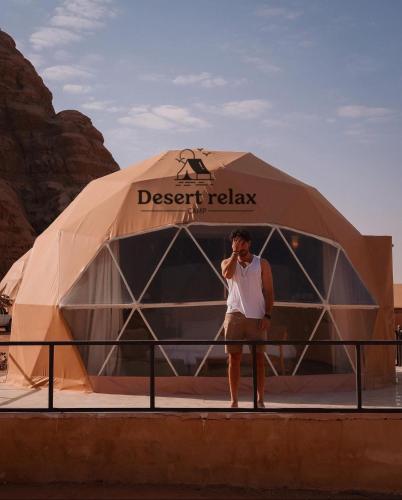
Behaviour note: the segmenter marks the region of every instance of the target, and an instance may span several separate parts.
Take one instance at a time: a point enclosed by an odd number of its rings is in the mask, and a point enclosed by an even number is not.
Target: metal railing
[[[263,341],[207,340],[127,340],[105,341],[97,340],[95,341],[0,341],[0,346],[44,346],[49,348],[48,357],[49,376],[48,387],[48,406],[43,408],[0,408],[0,412],[153,412],[157,411],[166,412],[295,412],[307,413],[318,412],[335,412],[340,413],[363,412],[372,413],[387,412],[402,412],[402,408],[388,407],[366,407],[362,405],[362,371],[361,364],[362,346],[402,346],[402,340],[351,340],[347,341],[323,340],[271,340]],[[251,347],[252,361],[253,396],[253,408],[185,407],[157,407],[155,403],[155,346],[176,346],[174,345],[187,346],[198,345],[212,346],[219,345],[246,345]],[[257,349],[258,345],[324,346],[354,346],[356,363],[355,370],[355,383],[356,403],[354,407],[298,406],[259,408],[258,403],[257,380]],[[149,346],[150,358],[149,381],[149,407],[54,407],[54,359],[55,347],[78,346],[142,346]]]

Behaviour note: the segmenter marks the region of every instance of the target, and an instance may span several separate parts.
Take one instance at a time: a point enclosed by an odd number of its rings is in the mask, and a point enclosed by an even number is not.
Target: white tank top
[[[237,260],[234,274],[231,279],[227,279],[229,290],[229,294],[227,300],[227,312],[239,311],[244,314],[247,318],[262,318],[265,313],[265,300],[262,291],[261,264],[261,258],[253,254],[253,260],[244,269]]]

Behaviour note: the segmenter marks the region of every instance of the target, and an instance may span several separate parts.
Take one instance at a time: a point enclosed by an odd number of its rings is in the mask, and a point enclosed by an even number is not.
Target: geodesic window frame
[[[125,309],[131,311],[119,330],[115,340],[121,339],[126,328],[136,311],[148,330],[151,338],[158,340],[157,333],[150,323],[145,312],[147,309],[193,307],[226,306],[226,299],[218,300],[203,300],[172,302],[143,302],[142,300],[179,236],[184,233],[195,245],[222,286],[224,290],[228,289],[227,283],[190,229],[195,226],[203,226],[207,228],[228,227],[228,234],[230,229],[240,225],[235,223],[208,223],[195,222],[186,224],[177,224],[159,227],[136,233],[115,238],[106,242],[79,275],[77,279],[60,301],[60,309],[67,311],[85,309],[89,310],[98,309]],[[335,335],[342,340],[343,336],[334,316],[334,310],[374,310],[378,310],[378,306],[345,252],[339,243],[316,235],[276,224],[248,223],[241,227],[251,227],[266,228],[267,232],[265,240],[257,255],[262,256],[272,238],[278,236],[285,246],[319,299],[319,302],[290,302],[274,300],[274,308],[303,308],[319,310],[318,318],[310,334],[306,340],[313,340],[325,318],[330,318]],[[119,241],[159,232],[167,229],[174,229],[173,235],[162,254],[141,292],[136,299],[117,258],[113,247]],[[132,302],[116,303],[82,303],[68,304],[68,298],[100,255],[106,251],[113,262],[122,283],[127,289]],[[290,232],[331,246],[336,251],[327,292],[323,294],[306,269],[286,235]],[[361,284],[367,292],[371,300],[371,304],[333,304],[329,302],[340,256],[350,267]],[[297,375],[299,368],[308,352],[309,346],[305,346],[291,370],[291,375]],[[180,376],[164,346],[159,346],[159,351],[169,365],[173,375]],[[199,376],[214,347],[210,346],[206,351],[193,375]],[[108,362],[115,352],[117,346],[113,346],[106,355],[97,375],[102,375]],[[279,375],[278,370],[274,365],[268,351],[266,358],[269,368],[275,376]],[[349,361],[352,371],[355,371],[355,363],[349,349],[343,346],[344,351]],[[223,330],[223,319],[217,331],[212,340],[218,339]],[[77,332],[72,331],[74,338]]]

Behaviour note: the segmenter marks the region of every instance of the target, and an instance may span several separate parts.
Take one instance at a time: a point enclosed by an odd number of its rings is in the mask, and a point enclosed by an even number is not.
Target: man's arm
[[[222,276],[226,279],[231,279],[235,273],[237,260],[238,253],[232,253],[231,257],[222,261],[221,266]]]
[[[271,267],[269,263],[266,259],[261,259],[262,284],[262,290],[265,301],[265,306],[267,314],[271,315],[274,299],[273,282]]]
[[[231,279],[235,273],[237,261],[237,258],[239,254],[241,243],[241,239],[238,237],[232,241],[232,254],[230,258],[222,260],[221,267],[222,274],[225,279]]]

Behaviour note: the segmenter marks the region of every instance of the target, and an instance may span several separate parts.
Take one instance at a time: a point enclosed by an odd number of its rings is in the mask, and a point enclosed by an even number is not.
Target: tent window
[[[352,363],[355,364],[355,358],[353,350],[348,351],[345,346],[337,346],[309,345],[305,350],[304,355],[301,356],[301,361],[297,370],[297,375],[301,375],[345,373],[353,373],[353,367]],[[314,336],[313,340],[340,340],[330,316],[327,311],[323,316]]]
[[[224,300],[226,296],[226,289],[223,283],[216,274],[211,267],[189,235],[182,229],[180,233],[155,276],[146,290],[142,302],[150,303],[199,301],[218,300]]]
[[[108,352],[99,375],[110,376],[139,376],[148,377],[150,368],[150,350],[148,346],[137,346],[124,345],[110,348]],[[120,340],[151,340],[154,338],[138,311],[135,311],[131,316],[124,330],[120,336]],[[155,350],[155,372],[157,376],[174,376],[175,374],[164,351],[164,347],[158,346]]]
[[[74,340],[113,340],[117,339],[124,324],[125,317],[131,312],[127,310],[108,308],[104,309],[77,309],[79,310],[64,309],[63,314],[71,330]],[[78,348],[89,375],[97,375],[103,364],[110,350],[110,346],[78,346]]]
[[[270,337],[281,340],[308,340],[312,335],[319,319],[322,313],[322,309],[314,308],[278,307],[273,309]],[[267,346],[267,352],[270,358],[277,370],[278,374],[291,376],[304,349],[304,346],[296,346],[290,345],[288,346]]]
[[[266,258],[271,265],[273,277],[275,296],[276,301],[288,302],[317,303],[321,302],[321,300],[287,246],[278,232],[274,231],[261,257]]]
[[[323,297],[327,297],[335,261],[337,250],[334,246],[312,237],[293,231],[281,229],[282,233],[305,269]]]
[[[138,300],[152,273],[161,259],[169,244],[172,240],[178,229],[176,228],[169,228],[113,241],[110,245],[113,253],[118,261],[123,274],[135,298]]]
[[[144,309],[143,313],[153,330],[158,339],[185,340],[197,339],[202,340],[214,340],[223,324],[226,308],[225,304],[221,306],[202,306],[188,307]],[[170,359],[179,375],[195,375],[202,361],[209,351],[209,346],[164,346],[165,351]]]
[[[346,257],[342,250],[339,255],[335,271],[334,279],[330,295],[329,303],[333,304],[375,305],[375,302]]]

